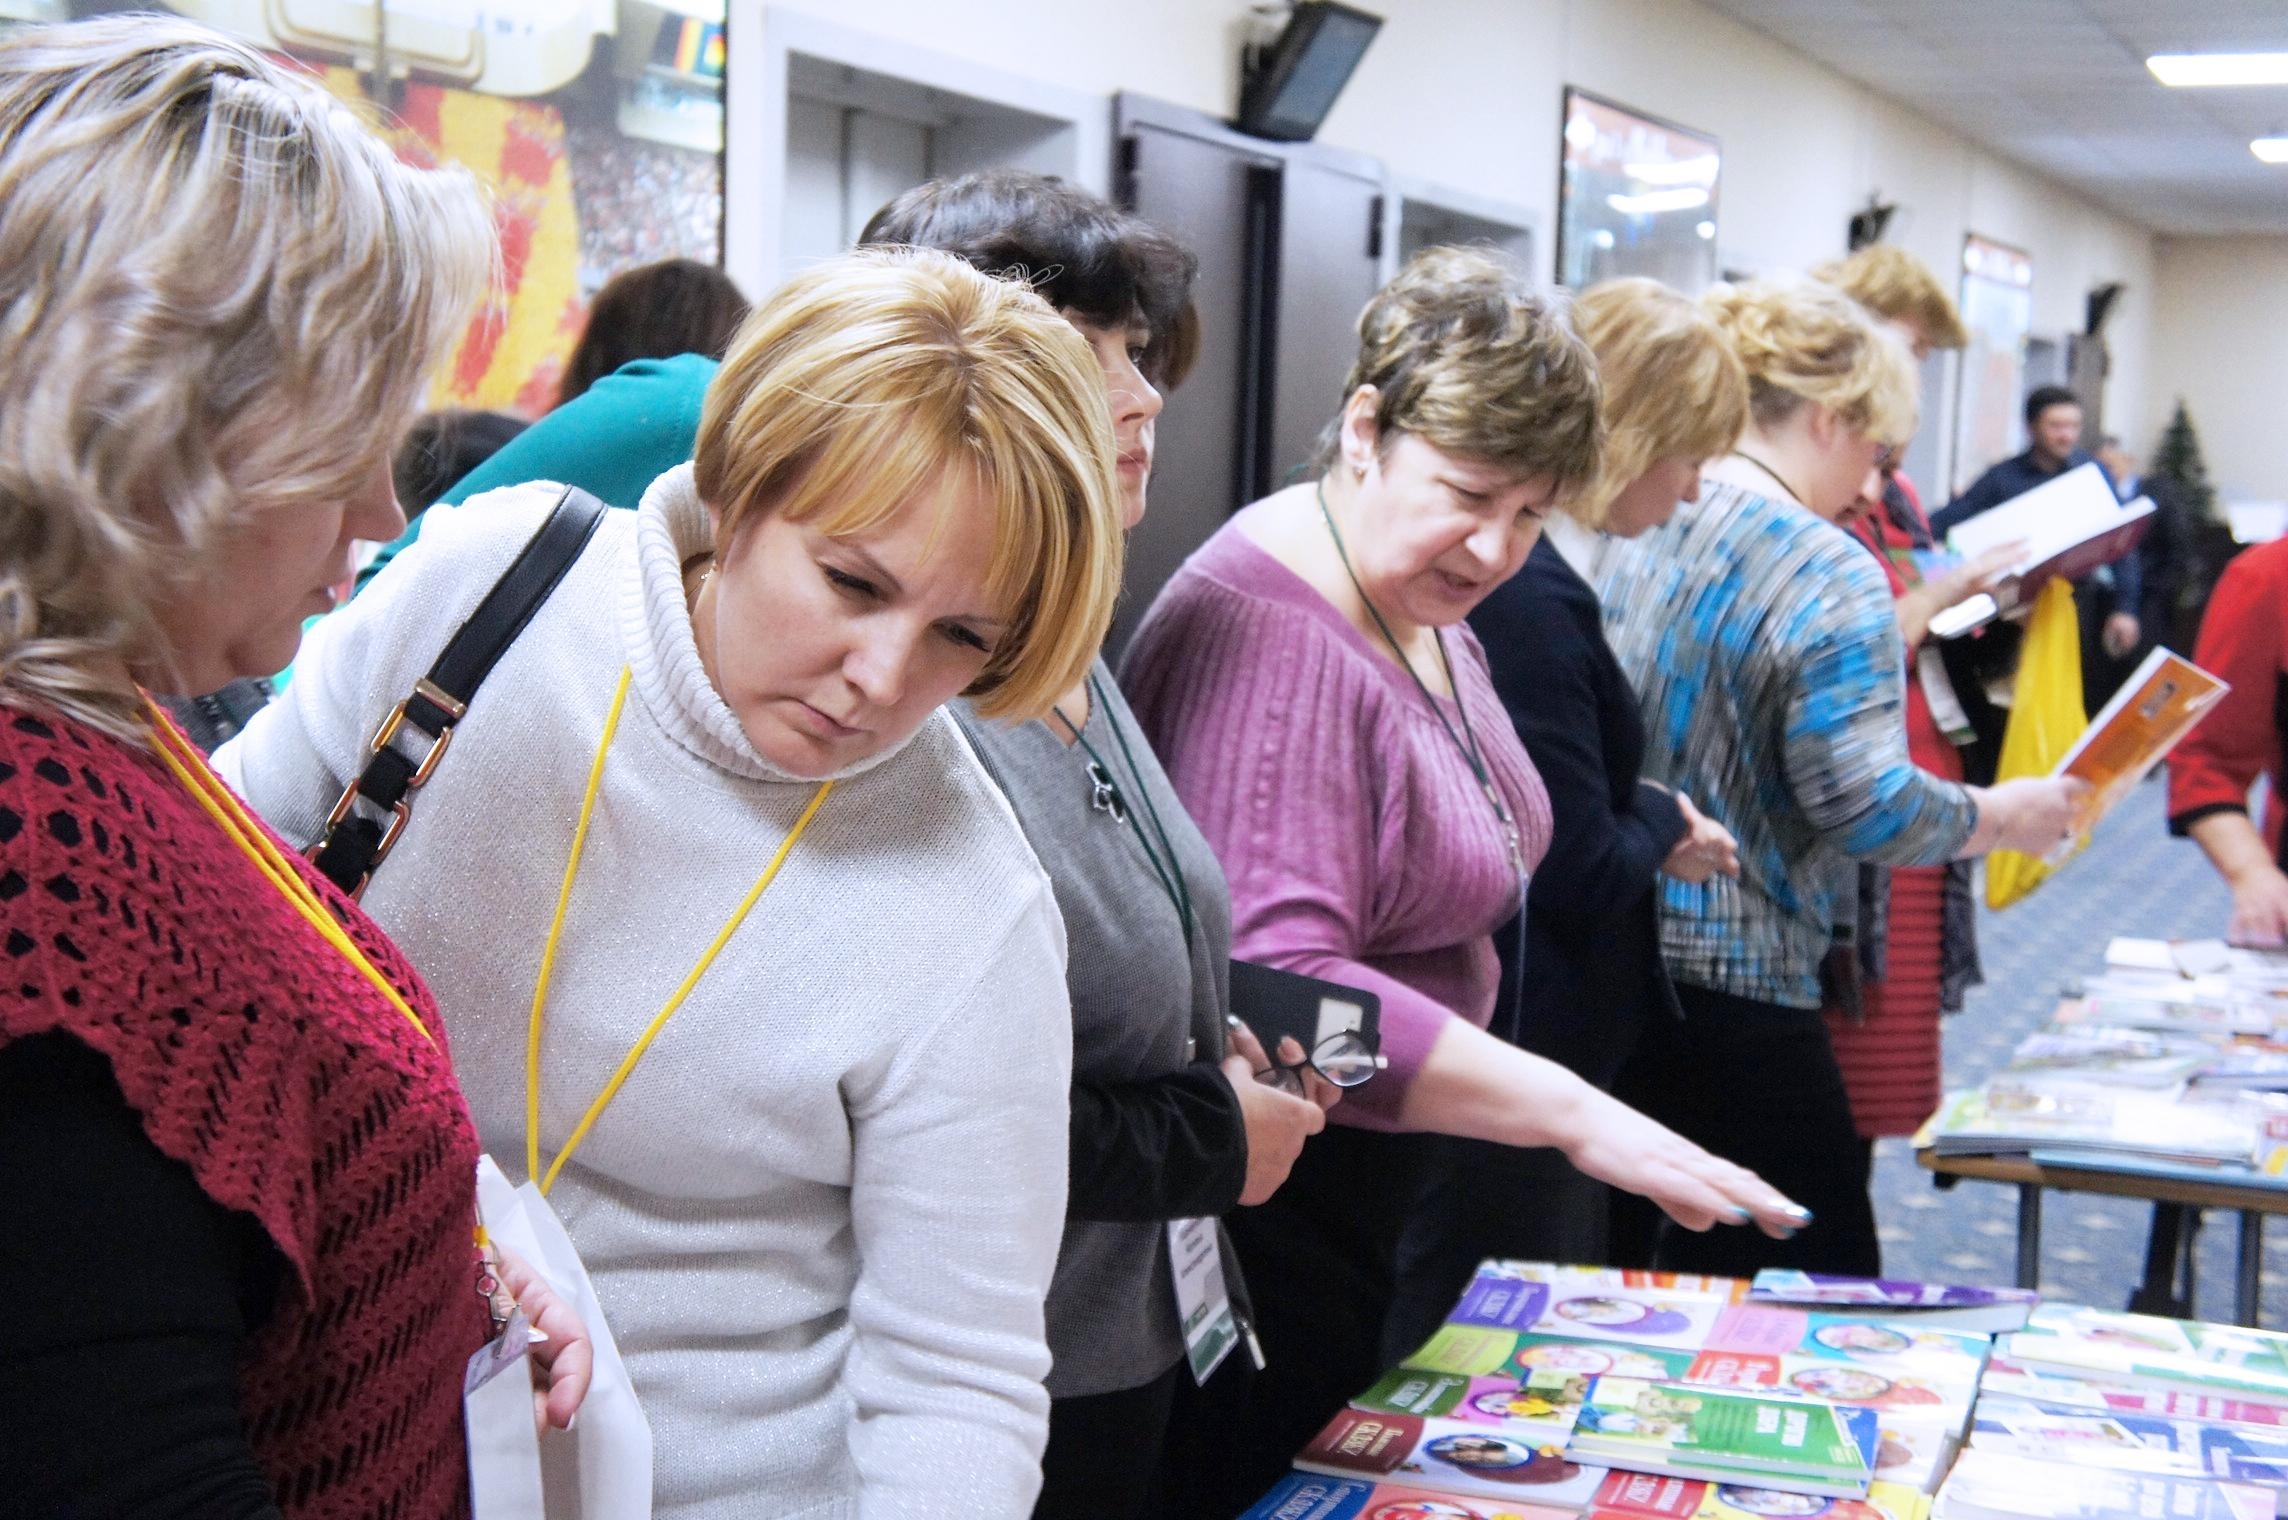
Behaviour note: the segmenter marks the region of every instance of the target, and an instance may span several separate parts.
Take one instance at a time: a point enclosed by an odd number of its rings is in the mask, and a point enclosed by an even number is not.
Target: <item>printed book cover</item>
[[[2268,1403],[2253,1399],[2217,1396],[2172,1388],[2141,1389],[2097,1384],[2068,1374],[2039,1372],[1998,1356],[1991,1361],[1981,1383],[1981,1397],[2014,1396],[2036,1401],[2057,1409],[2149,1415],[2269,1429],[2288,1427],[2288,1405]]]
[[[1570,1510],[1507,1500],[1469,1498],[1402,1485],[1376,1483],[1298,1472],[1287,1476],[1242,1516],[1240,1520],[1574,1520]]]
[[[1932,1508],[1932,1520],[2273,1520],[2275,1498],[2270,1490],[2251,1485],[2031,1459],[1972,1447],[1960,1453]]]
[[[1561,1442],[1538,1441],[1497,1427],[1471,1421],[1347,1408],[1339,1412],[1294,1461],[1297,1468],[1330,1476],[1409,1485],[1470,1496],[1510,1499],[1572,1511],[1585,1507],[1605,1473],[1568,1457]]]
[[[1590,1520],[1926,1520],[1932,1502],[1927,1494],[1877,1480],[1864,1498],[1821,1496],[1656,1475],[1615,1471],[1601,1485],[1589,1513]]]
[[[1758,1273],[1747,1301],[1824,1307],[1862,1316],[1895,1317],[1906,1323],[1988,1334],[2019,1330],[2040,1296],[2032,1290],[1979,1287],[1845,1277],[1774,1268]]]
[[[1873,1410],[1769,1394],[1609,1377],[1594,1381],[1576,1420],[1568,1452],[1584,1464],[1863,1498],[1873,1477],[1880,1436],[1878,1415]]]
[[[2027,1329],[2008,1337],[2009,1360],[2037,1371],[2061,1372],[2096,1382],[2155,1388],[2169,1387],[2222,1396],[2254,1396],[2274,1402],[2288,1397],[2288,1336],[2256,1329],[2191,1322],[2076,1306],[2044,1305],[2031,1315]]]
[[[2161,1094],[2087,1086],[2037,1085],[2002,1076],[1979,1088],[1950,1093],[1927,1128],[1933,1148],[1941,1155],[2011,1153],[2066,1147],[2096,1152],[2125,1151],[2180,1159],[2253,1164],[2259,1146],[2254,1116],[2236,1105],[2179,1103]]]
[[[2288,1486],[2288,1433],[2140,1414],[2086,1411],[2010,1397],[1989,1397],[1981,1401],[1972,1427],[1972,1447],[2137,1471],[2162,1472],[2254,1483],[2277,1489]]]
[[[1591,1381],[1586,1374],[1533,1370],[1521,1376],[1505,1373],[1481,1376],[1401,1366],[1350,1402],[1353,1408],[1379,1413],[1417,1415],[1495,1426],[1534,1441],[1563,1446]]]

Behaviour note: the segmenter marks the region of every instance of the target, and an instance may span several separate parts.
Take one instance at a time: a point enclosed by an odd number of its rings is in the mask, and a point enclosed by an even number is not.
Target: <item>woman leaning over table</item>
[[[1475,640],[1457,624],[1526,558],[1547,511],[1593,476],[1600,441],[1593,359],[1568,325],[1493,255],[1439,248],[1420,254],[1361,314],[1360,347],[1325,454],[1326,475],[1251,505],[1190,558],[1152,607],[1129,653],[1124,678],[1139,718],[1231,881],[1237,955],[1376,991],[1389,1070],[1351,1094],[1270,1202],[1232,1218],[1270,1366],[1239,1415],[1241,1452],[1225,1475],[1227,1501],[1258,1493],[1322,1422],[1407,1347],[1386,1339],[1397,1244],[1435,1132],[1560,1149],[1583,1171],[1655,1198],[1693,1228],[1753,1218],[1775,1232],[1792,1223],[1791,1206],[1756,1178],[1648,1122],[1558,1066],[1489,1035],[1500,973],[1491,932],[1513,917],[1550,834],[1545,791],[1501,711]]]
[[[1575,302],[1571,317],[1596,358],[1607,437],[1596,484],[1561,501],[1519,573],[1491,591],[1469,616],[1504,710],[1550,794],[1552,840],[1529,889],[1522,946],[1514,932],[1497,933],[1506,994],[1517,997],[1517,1043],[1607,1089],[1646,1023],[1681,1016],[1660,956],[1655,890],[1662,875],[1691,883],[1738,868],[1731,835],[1683,796],[1640,777],[1646,738],[1635,695],[1606,642],[1591,575],[1605,543],[1638,538],[1697,496],[1703,463],[1729,450],[1747,420],[1747,379],[1723,332],[1695,301],[1650,279],[1620,279],[1591,288]],[[1605,1261],[1607,1190],[1548,1148],[1528,1150],[1451,1137],[1402,1248],[1399,1315],[1411,1318],[1404,1340],[1427,1339],[1484,1257],[1583,1262]]]
[[[1710,468],[1699,498],[1662,527],[1614,550],[1598,581],[1614,651],[1639,693],[1648,734],[1647,775],[1688,795],[1737,837],[1741,874],[1660,886],[1661,940],[1685,1018],[1649,1026],[1614,1091],[1702,1143],[1721,1143],[1817,1213],[1789,1240],[1666,1236],[1659,1264],[1686,1271],[1748,1275],[1767,1265],[1874,1276],[1880,1264],[1872,1208],[1845,1089],[1822,1017],[1822,973],[1851,861],[1928,865],[2005,846],[2041,852],[2066,836],[2073,783],[2043,778],[1968,789],[1915,767],[1902,721],[1904,654],[1887,584],[1862,547],[1833,523],[1860,499],[1872,472],[1915,425],[1915,374],[1905,347],[1838,290],[1805,282],[1720,288],[1707,301],[1749,374],[1751,421],[1733,453]]]
[[[953,709],[964,733],[1009,799],[1054,885],[1068,938],[1074,1049],[1069,1195],[1057,1269],[1048,1297],[1050,1422],[1037,1520],[1108,1520],[1152,1514],[1149,1491],[1182,1385],[1192,1382],[1171,1267],[1170,1224],[1194,1220],[1200,1245],[1215,1249],[1217,1217],[1270,1194],[1323,1120],[1318,1104],[1253,1080],[1267,1062],[1251,1035],[1225,1042],[1231,910],[1221,868],[1183,809],[1100,657],[1044,719],[1018,724],[993,721],[965,700]],[[862,240],[943,248],[998,276],[1028,279],[1088,341],[1102,370],[1114,421],[1123,523],[1131,530],[1143,515],[1161,405],[1159,357],[1187,299],[1196,261],[1176,241],[1077,188],[1031,173],[999,171],[928,183],[899,197],[870,220]],[[1331,1103],[1335,1091],[1313,1075],[1313,1091]]]
[[[195,26],[142,16],[0,33],[0,362],[12,379],[0,412],[0,922],[9,970],[0,1026],[0,1491],[11,1514],[452,1519],[470,1503],[460,1398],[464,1366],[492,1334],[475,1231],[477,1138],[448,1061],[445,1023],[413,970],[369,920],[248,817],[144,690],[197,694],[280,667],[349,565],[352,542],[396,532],[390,447],[482,288],[494,251],[482,202],[464,175],[410,170],[313,82]],[[510,1265],[553,1366],[548,1418],[567,1424],[586,1383],[586,1337],[544,1288]]]
[[[993,717],[1036,718],[1082,678],[1107,625],[1120,569],[1119,512],[1103,383],[1083,339],[1038,296],[944,255],[902,250],[855,254],[810,269],[775,292],[742,330],[709,390],[693,463],[663,474],[634,513],[614,512],[483,685],[365,899],[459,1017],[457,1064],[492,1152],[526,1159],[581,1251],[653,1427],[657,1511],[667,1516],[1025,1516],[1034,1498],[1047,1409],[1042,1309],[1062,1217],[1070,1028],[1057,904],[1015,820],[941,706],[965,690]],[[363,761],[360,747],[530,535],[558,493],[536,484],[433,513],[419,542],[315,633],[290,691],[222,755],[257,805],[306,840]]]

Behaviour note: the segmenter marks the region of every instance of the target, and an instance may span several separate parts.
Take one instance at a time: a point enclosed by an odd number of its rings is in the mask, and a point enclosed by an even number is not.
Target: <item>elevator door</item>
[[[1200,259],[1193,295],[1201,325],[1197,360],[1183,384],[1169,394],[1158,428],[1155,468],[1144,522],[1130,535],[1124,595],[1108,647],[1116,658],[1152,599],[1188,555],[1255,494],[1260,467],[1261,374],[1250,334],[1260,319],[1250,314],[1261,287],[1260,265],[1269,233],[1262,175],[1278,173],[1277,158],[1152,124],[1131,122],[1120,135],[1120,194],[1127,208],[1183,241]]]
[[[1356,318],[1380,285],[1381,181],[1298,154],[1284,164],[1277,221],[1277,292],[1272,321],[1268,490],[1307,473],[1323,430],[1336,416],[1344,399],[1343,384],[1357,351]]]

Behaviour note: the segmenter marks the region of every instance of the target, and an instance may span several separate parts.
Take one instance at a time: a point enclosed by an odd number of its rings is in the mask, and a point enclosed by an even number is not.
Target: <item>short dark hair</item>
[[[456,409],[428,413],[416,420],[394,454],[392,470],[395,493],[409,521],[417,517],[528,426],[522,418],[495,412]]]
[[[2067,387],[2055,385],[2044,385],[2031,392],[2026,399],[2024,410],[2024,422],[2030,428],[2036,426],[2042,414],[2054,406],[2067,405],[2082,408],[2083,404],[2077,393]]]
[[[948,251],[995,277],[1024,279],[1050,304],[1100,326],[1116,327],[1141,318],[1151,337],[1143,368],[1156,383],[1174,384],[1190,362],[1182,320],[1198,265],[1193,252],[1167,233],[1054,176],[1002,169],[931,181],[899,195],[875,213],[859,237],[860,245],[910,245]]]
[[[555,403],[560,406],[585,392],[598,379],[637,359],[665,359],[692,352],[720,360],[750,308],[738,288],[719,268],[693,260],[679,258],[628,269],[608,280],[591,304],[587,325],[567,364]]]

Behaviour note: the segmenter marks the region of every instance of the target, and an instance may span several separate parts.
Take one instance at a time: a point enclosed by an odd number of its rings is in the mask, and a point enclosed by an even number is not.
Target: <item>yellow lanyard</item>
[[[765,869],[688,973],[646,1027],[579,1121],[543,1176],[539,1156],[540,1054],[545,1008],[563,924],[582,855],[607,756],[623,710],[631,679],[631,669],[622,667],[591,767],[555,909],[544,945],[529,1017],[526,1068],[526,1169],[544,1197],[571,1156],[631,1074],[656,1035],[682,1005],[774,879],[835,785],[822,782]]]
[[[300,916],[369,982],[430,1044],[435,1040],[403,995],[371,962],[311,886],[287,860],[278,847],[244,809],[243,805],[167,718],[146,695],[146,722],[157,740],[160,758],[186,791]]]

